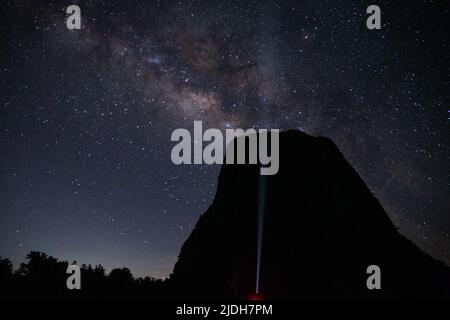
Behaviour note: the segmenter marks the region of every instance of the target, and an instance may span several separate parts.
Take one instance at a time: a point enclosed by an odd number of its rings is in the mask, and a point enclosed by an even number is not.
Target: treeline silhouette
[[[18,269],[14,270],[10,260],[0,257],[0,299],[126,299],[159,299],[165,296],[166,281],[152,277],[134,278],[132,274],[128,268],[116,268],[107,273],[102,265],[81,264],[80,268],[81,272],[81,290],[69,290],[66,285],[66,281],[71,274],[66,273],[69,262],[61,261],[42,252],[31,251],[26,257],[26,262],[20,264]]]

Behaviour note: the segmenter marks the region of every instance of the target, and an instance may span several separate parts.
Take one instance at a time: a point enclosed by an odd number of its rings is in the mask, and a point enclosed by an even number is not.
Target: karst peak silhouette
[[[259,271],[259,286],[260,296],[270,299],[393,299],[416,298],[450,298],[450,272],[448,267],[422,251],[398,231],[381,205],[355,170],[346,160],[335,144],[328,138],[311,136],[296,130],[280,132],[280,168],[276,175],[264,177],[264,218]],[[182,247],[170,281],[176,296],[182,297],[214,299],[233,298],[244,299],[254,296],[257,269],[258,227],[261,177],[257,165],[224,164],[220,173],[217,190],[213,203],[201,217],[191,234]],[[367,267],[377,265],[381,271],[381,290],[367,288]]]

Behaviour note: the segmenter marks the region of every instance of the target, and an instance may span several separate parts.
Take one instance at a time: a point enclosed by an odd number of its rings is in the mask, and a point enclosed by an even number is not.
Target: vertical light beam
[[[260,280],[261,260],[264,224],[265,201],[266,195],[266,176],[260,175],[259,178],[258,202],[257,223],[257,250],[256,273],[256,294],[259,294],[260,286]]]

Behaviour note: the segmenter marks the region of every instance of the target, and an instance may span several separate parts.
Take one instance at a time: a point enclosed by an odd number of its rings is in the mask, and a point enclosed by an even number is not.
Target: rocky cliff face
[[[255,293],[258,238],[258,226],[262,226],[260,277],[260,291],[262,296],[268,298],[307,299],[450,298],[450,272],[448,267],[424,253],[399,233],[380,204],[331,140],[320,137],[312,137],[298,131],[280,132],[280,168],[278,174],[271,176],[260,176],[258,165],[223,165],[214,202],[201,217],[192,233],[183,246],[170,281],[172,287],[180,298],[247,298]],[[366,281],[369,276],[366,272],[368,265],[378,265],[381,269],[381,290],[367,290]],[[262,209],[264,207],[264,219],[261,223]]]

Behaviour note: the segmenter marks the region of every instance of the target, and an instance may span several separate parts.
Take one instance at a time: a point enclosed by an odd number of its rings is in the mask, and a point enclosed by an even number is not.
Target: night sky
[[[450,264],[450,175],[449,12],[442,1],[215,1],[23,1],[1,1],[0,101],[0,256],[12,259],[16,268],[30,250],[39,250],[63,260],[104,265],[107,269],[126,266],[137,276],[165,277],[170,274],[182,244],[214,197],[219,165],[172,165],[170,134],[177,128],[193,129],[193,120],[202,120],[205,128],[260,128],[299,129],[313,135],[323,135],[332,139],[363,178],[401,232],[425,251]],[[382,30],[366,29],[366,8],[371,4],[380,5],[382,12]],[[65,9],[72,4],[81,6],[82,30],[67,30]]]

